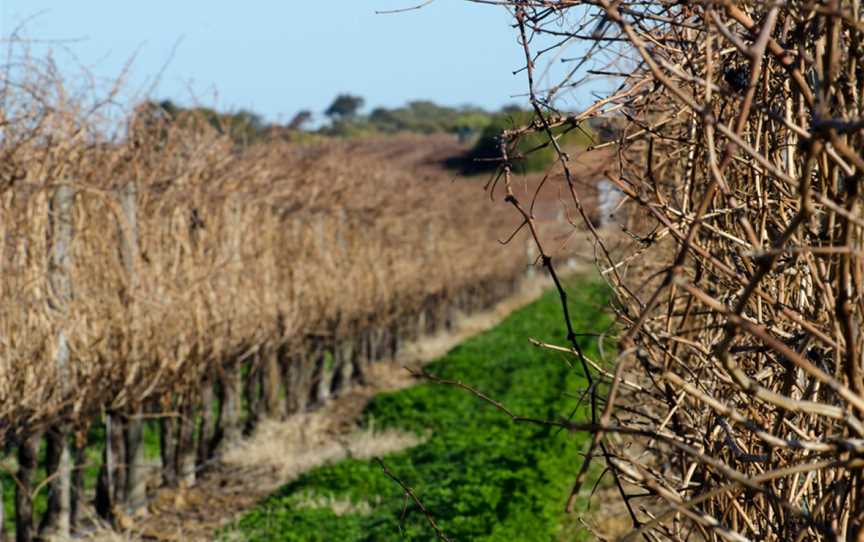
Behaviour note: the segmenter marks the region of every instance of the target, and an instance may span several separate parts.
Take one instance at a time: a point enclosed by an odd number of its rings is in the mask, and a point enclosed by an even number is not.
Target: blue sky
[[[512,75],[524,62],[508,12],[503,7],[476,4],[463,0],[437,0],[420,10],[381,16],[374,11],[408,7],[418,0],[339,0],[319,2],[295,0],[230,2],[225,0],[149,0],[145,2],[97,0],[0,0],[0,34],[6,37],[26,20],[23,36],[50,42],[33,46],[40,53],[51,52],[64,73],[81,73],[81,66],[105,82],[117,76],[134,54],[125,96],[140,96],[156,85],[151,95],[188,104],[194,101],[227,109],[247,108],[260,113],[272,121],[286,121],[298,110],[307,108],[319,115],[339,92],[357,93],[366,99],[367,107],[400,105],[415,99],[430,99],[446,105],[472,104],[494,109],[509,103],[524,103],[525,82],[524,73]],[[560,105],[571,108],[588,103],[588,93],[581,91]]]

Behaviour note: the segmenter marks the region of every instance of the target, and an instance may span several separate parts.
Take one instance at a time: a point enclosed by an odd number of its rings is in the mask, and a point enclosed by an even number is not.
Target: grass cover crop
[[[363,424],[415,432],[426,437],[423,445],[383,458],[389,470],[413,489],[450,540],[516,541],[558,539],[562,528],[564,500],[579,463],[585,438],[545,426],[513,423],[507,415],[464,390],[426,382],[415,387],[378,396],[366,408]],[[423,513],[392,480],[387,478],[375,460],[347,460],[309,472],[283,488],[241,519],[225,537],[257,541],[277,540],[290,541],[430,540],[436,538]],[[565,339],[559,298],[549,291],[540,300],[516,312],[494,329],[470,339],[427,367],[427,371],[442,378],[463,381],[507,406],[512,412],[550,419],[581,415],[576,403],[586,382],[576,367],[570,368],[564,355],[537,348],[527,340],[531,337],[562,345]],[[609,326],[610,318],[602,310],[608,299],[604,285],[585,278],[569,282],[570,308],[576,330],[601,332]],[[587,336],[579,338],[586,355],[598,358],[597,337]]]

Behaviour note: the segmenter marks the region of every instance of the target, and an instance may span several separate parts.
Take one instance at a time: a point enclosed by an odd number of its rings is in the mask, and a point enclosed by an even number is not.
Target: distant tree
[[[256,113],[245,110],[239,110],[233,113],[220,113],[216,112],[211,123],[217,129],[221,132],[230,135],[236,142],[247,144],[257,141],[266,128],[266,125],[261,116]]]
[[[378,130],[385,133],[403,132],[428,133],[460,133],[465,124],[469,124],[468,128],[481,128],[491,121],[491,115],[479,108],[465,106],[457,108],[439,105],[426,99],[409,102],[406,106],[390,109],[380,107],[373,110],[368,117],[368,121]]]
[[[147,133],[150,138],[163,139],[167,134],[167,125],[172,124],[183,129],[200,130],[211,128],[232,138],[237,144],[246,145],[260,141],[269,133],[270,127],[258,113],[242,109],[231,112],[221,112],[209,107],[182,107],[169,100],[164,100],[159,102],[153,101],[144,102],[136,106],[130,125],[131,130],[139,140]]]
[[[464,157],[473,163],[465,169],[474,172],[498,168],[501,163],[497,160],[501,157],[500,138],[502,131],[529,124],[535,119],[532,111],[520,110],[508,106],[508,112],[501,111],[482,131],[472,149]],[[552,146],[548,144],[548,136],[544,133],[528,133],[508,147],[510,164],[515,172],[542,171],[556,160],[557,156]],[[562,146],[583,148],[594,143],[591,128],[587,124],[576,129],[565,127],[556,127],[552,131]],[[462,163],[463,168],[468,164]]]
[[[171,117],[175,117],[182,109],[169,99],[161,101],[157,106]]]
[[[398,116],[398,112],[381,107],[373,109],[369,116],[369,121],[374,125],[376,129],[386,133],[391,133],[402,129],[402,125]]]
[[[291,130],[300,130],[306,124],[311,121],[313,114],[308,110],[301,110],[295,114],[291,121],[288,123],[287,128]]]
[[[325,115],[335,120],[345,120],[353,118],[364,104],[364,99],[361,97],[345,93],[337,96],[325,112]]]
[[[502,107],[501,109],[501,113],[507,115],[514,115],[519,114],[523,112],[523,108],[516,104],[510,104]]]

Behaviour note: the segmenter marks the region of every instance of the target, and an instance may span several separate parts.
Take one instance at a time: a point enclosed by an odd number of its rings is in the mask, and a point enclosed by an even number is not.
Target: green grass
[[[569,434],[548,426],[513,423],[507,415],[464,390],[428,383],[376,397],[367,407],[362,423],[411,431],[428,437],[422,445],[383,458],[390,470],[412,488],[450,539],[478,541],[522,541],[588,538],[586,533],[574,533],[571,522],[564,522],[563,504],[580,462],[586,436]],[[364,541],[431,540],[436,537],[419,508],[404,498],[404,492],[386,476],[375,461],[347,460],[310,471],[274,494],[232,526],[226,537],[254,541]],[[514,413],[557,420],[572,414],[585,383],[579,370],[568,368],[568,357],[529,345],[529,336],[559,344],[565,344],[565,329],[557,296],[552,291],[533,304],[516,312],[495,328],[456,347],[445,356],[426,367],[428,371],[443,378],[462,380],[505,404]],[[575,329],[580,332],[603,331],[610,323],[601,308],[607,302],[607,293],[603,285],[583,279],[569,283],[570,308]],[[355,502],[357,510],[338,515],[329,508],[310,507],[311,496]],[[584,337],[579,340],[587,354],[597,356],[596,338]]]

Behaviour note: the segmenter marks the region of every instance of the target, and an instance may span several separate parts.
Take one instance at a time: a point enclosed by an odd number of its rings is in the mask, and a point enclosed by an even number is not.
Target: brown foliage
[[[598,2],[509,2],[524,46],[531,98],[539,121],[508,134],[512,140],[529,131],[545,132],[602,114],[620,116],[628,121],[618,140],[619,169],[606,175],[628,201],[627,233],[633,248],[613,254],[605,250],[607,240],[596,231],[600,266],[616,292],[620,324],[620,352],[615,370],[588,376],[612,382],[606,401],[593,409],[591,423],[569,425],[595,434],[588,457],[601,456],[616,478],[636,529],[630,538],[737,540],[861,540],[864,535],[864,480],[861,469],[864,405],[862,374],[864,291],[862,256],[862,118],[864,13],[859,2]],[[575,72],[545,95],[534,86],[534,63],[544,55],[559,55],[558,46],[541,51],[543,34],[586,40],[586,60],[611,59],[601,72],[621,74],[620,89],[580,114],[562,117],[545,108],[552,95],[577,79]],[[558,148],[570,208],[581,208],[580,195],[571,178],[569,157]],[[508,200],[530,224],[523,202],[511,195]],[[510,186],[509,170],[505,162],[504,181]],[[573,491],[582,487],[584,469]]]
[[[171,397],[198,393],[204,375],[268,347],[302,352],[309,337],[346,338],[389,326],[423,310],[430,299],[445,299],[472,288],[516,280],[526,261],[499,250],[494,240],[509,219],[480,197],[480,185],[468,180],[454,183],[439,169],[416,164],[440,140],[416,137],[307,145],[274,142],[241,150],[205,123],[175,122],[142,109],[130,118],[126,132],[114,138],[106,135],[110,99],[89,108],[64,92],[61,82],[31,65],[32,86],[9,80],[0,83],[8,99],[3,118],[3,176],[0,180],[0,416],[0,439],[18,439],[53,424],[87,424],[99,411],[134,411],[149,401],[171,406]],[[61,185],[73,188],[71,256],[59,266],[48,257],[52,248],[49,202]],[[62,370],[55,364],[60,332],[69,344],[70,362]],[[63,298],[52,285],[62,275],[72,294]],[[132,188],[133,222],[120,195]]]

